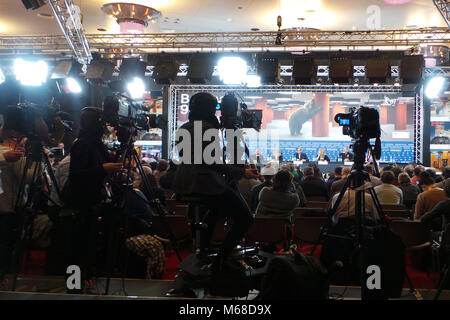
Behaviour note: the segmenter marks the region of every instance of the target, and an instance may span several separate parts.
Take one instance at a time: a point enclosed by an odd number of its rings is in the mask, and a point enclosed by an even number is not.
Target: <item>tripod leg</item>
[[[441,280],[437,291],[435,295],[433,300],[438,300],[438,299],[448,280],[449,267],[448,269],[447,265],[444,270],[443,275]]]

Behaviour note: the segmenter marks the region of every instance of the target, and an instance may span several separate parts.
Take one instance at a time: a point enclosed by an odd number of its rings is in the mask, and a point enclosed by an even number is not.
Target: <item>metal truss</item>
[[[69,46],[72,51],[74,56],[80,64],[86,66],[91,62],[92,58],[88,41],[85,35],[80,21],[79,13],[76,13],[74,9],[75,8],[72,0],[49,0],[49,3],[61,29]],[[47,38],[43,41],[60,41],[60,38]],[[44,48],[44,50],[52,50],[52,45],[47,42],[48,48]],[[55,49],[60,51],[60,46],[59,42]]]
[[[438,10],[439,11],[449,27],[450,27],[450,9],[449,4],[447,0],[433,0],[433,2]]]
[[[421,86],[420,91],[416,94],[415,101],[414,124],[414,161],[422,163],[423,161],[423,137],[424,131],[423,133],[424,119],[424,109],[423,90],[423,86]]]
[[[448,28],[430,28],[395,30],[335,31],[288,31],[282,32],[282,45],[274,45],[278,32],[238,32],[216,33],[165,33],[143,34],[93,34],[84,36],[82,29],[76,30],[69,29],[66,24],[68,20],[73,18],[64,11],[73,0],[50,0],[66,37],[46,35],[0,37],[0,50],[28,50],[51,54],[58,54],[62,51],[67,52],[66,39],[77,57],[84,59],[90,59],[89,48],[93,51],[120,57],[125,55],[163,52],[232,52],[282,51],[291,52],[314,51],[361,50],[403,50],[422,45],[450,45],[450,33]]]

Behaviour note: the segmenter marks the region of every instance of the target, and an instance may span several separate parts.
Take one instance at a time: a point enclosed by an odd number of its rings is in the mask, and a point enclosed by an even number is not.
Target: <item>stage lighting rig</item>
[[[48,73],[48,66],[46,62],[42,61],[28,61],[21,58],[17,58],[14,63],[14,71],[16,78],[22,85],[29,86],[39,86],[46,82]]]

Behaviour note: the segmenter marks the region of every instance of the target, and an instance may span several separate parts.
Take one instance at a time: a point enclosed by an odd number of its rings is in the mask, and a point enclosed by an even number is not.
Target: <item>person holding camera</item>
[[[71,248],[72,260],[70,263],[80,266],[83,275],[85,279],[91,278],[91,269],[95,256],[95,225],[97,212],[97,208],[105,197],[105,192],[104,183],[107,176],[116,173],[122,169],[122,163],[113,163],[110,159],[107,149],[102,140],[106,130],[106,125],[102,119],[102,113],[100,109],[93,107],[87,107],[82,110],[80,121],[80,129],[78,138],[74,143],[70,152],[71,156],[70,161],[69,178],[63,190],[63,195],[65,206],[75,211],[76,215],[75,231],[73,235]]]
[[[218,256],[213,262],[212,271],[220,271],[232,266],[226,261],[235,247],[247,231],[253,221],[253,217],[245,201],[239,192],[236,183],[245,173],[244,166],[232,164],[225,164],[222,158],[212,164],[207,164],[203,156],[200,163],[194,163],[194,141],[202,140],[204,133],[210,129],[217,130],[214,137],[215,141],[219,141],[219,133],[220,123],[215,115],[218,102],[214,96],[205,92],[200,92],[191,97],[189,105],[189,121],[179,129],[189,133],[190,138],[191,154],[184,154],[184,150],[179,151],[180,159],[190,155],[191,162],[181,161],[175,175],[174,190],[177,196],[185,196],[198,197],[210,211],[206,219],[207,230],[202,230],[201,245],[202,250],[208,248],[211,237],[219,217],[231,218],[233,222],[232,226],[227,234]],[[208,147],[208,142],[203,141],[201,153]],[[184,138],[180,137],[177,142],[178,148],[183,142]],[[201,124],[201,132],[195,132],[194,128]]]

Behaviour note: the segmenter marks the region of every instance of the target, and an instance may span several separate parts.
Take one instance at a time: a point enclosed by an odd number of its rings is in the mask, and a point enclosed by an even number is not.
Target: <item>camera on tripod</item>
[[[131,99],[125,96],[119,95],[115,95],[106,97],[103,106],[103,121],[116,128],[119,141],[126,141],[132,130],[147,130],[155,128],[166,129],[166,121],[162,115],[152,114],[149,109],[145,107],[145,105],[136,103]]]
[[[218,107],[221,112],[221,126],[226,129],[236,129],[247,128],[254,129],[258,132],[260,130],[262,121],[262,110],[252,109],[248,109],[247,105],[243,101],[239,102],[234,93],[227,93],[222,99]]]
[[[354,139],[362,139],[360,138],[368,139],[379,138],[381,135],[381,130],[379,118],[379,112],[375,109],[362,106],[358,108],[352,108],[350,113],[340,113],[335,115],[335,120],[339,125],[343,127],[343,134],[348,135]]]

